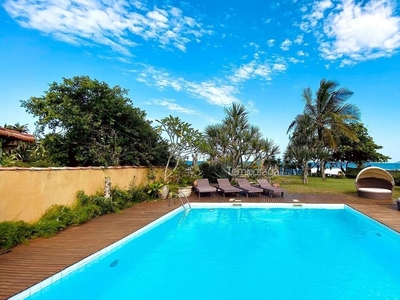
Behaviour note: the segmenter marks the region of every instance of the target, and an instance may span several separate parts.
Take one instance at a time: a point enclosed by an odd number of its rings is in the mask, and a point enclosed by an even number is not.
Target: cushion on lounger
[[[360,188],[357,190],[362,192],[379,193],[392,193],[392,191],[387,189],[379,188]]]

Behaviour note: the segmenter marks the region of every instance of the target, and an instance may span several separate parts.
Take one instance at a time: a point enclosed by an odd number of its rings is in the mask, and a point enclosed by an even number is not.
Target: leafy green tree
[[[302,95],[305,105],[303,114],[308,115],[311,119],[313,124],[312,127],[317,140],[317,146],[314,148],[319,148],[319,153],[325,153],[336,148],[339,142],[339,136],[345,136],[350,139],[357,141],[357,137],[354,132],[350,124],[359,121],[359,111],[358,107],[352,104],[344,103],[354,94],[348,88],[339,88],[337,82],[322,79],[319,88],[314,98],[310,88],[304,89]],[[323,180],[326,180],[324,170],[326,161],[324,157],[320,157],[321,171]],[[289,131],[294,126],[296,121],[293,121],[289,127]]]
[[[232,106],[224,109],[226,116],[221,124],[209,125],[205,130],[205,137],[201,146],[201,151],[209,157],[209,162],[213,164],[221,164],[225,172],[230,176],[237,176],[231,171],[236,171],[240,168],[251,167],[250,163],[256,166],[263,166],[265,161],[270,158],[279,154],[279,147],[270,139],[263,139],[259,127],[250,124],[248,118],[248,113],[243,105],[234,103]]]
[[[200,141],[202,136],[199,131],[192,128],[191,124],[183,121],[178,117],[173,117],[171,115],[160,120],[156,120],[159,124],[156,128],[158,132],[164,132],[167,136],[166,144],[168,145],[169,154],[165,165],[164,176],[164,181],[168,181],[177,169],[180,164],[180,161],[185,159],[188,155],[196,152]],[[176,162],[174,168],[170,171],[170,166],[174,161]]]
[[[117,86],[109,87],[106,83],[91,79],[87,76],[77,76],[69,79],[64,77],[61,83],[54,82],[49,85],[49,89],[40,97],[33,97],[21,101],[21,106],[25,108],[27,112],[38,118],[36,125],[36,133],[41,139],[42,145],[53,162],[59,165],[74,166],[106,166],[129,165],[156,165],[163,164],[167,157],[167,146],[161,139],[159,135],[145,118],[145,112],[132,106],[131,100],[126,97],[128,91]]]
[[[358,168],[362,168],[367,162],[386,162],[391,158],[376,151],[383,148],[381,146],[377,145],[369,134],[367,129],[362,122],[357,124],[350,124],[357,137],[357,142],[343,135],[339,137],[339,147],[333,152],[332,157],[333,161],[345,163],[347,168],[348,163],[355,163]]]

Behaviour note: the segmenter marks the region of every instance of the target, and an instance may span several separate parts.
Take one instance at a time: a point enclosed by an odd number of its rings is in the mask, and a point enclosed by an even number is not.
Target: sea
[[[400,161],[396,161],[398,162],[383,163],[369,162],[365,164],[365,167],[371,167],[369,166],[379,167],[388,171],[400,171]],[[349,163],[348,166],[350,168],[356,168],[356,164],[352,163]],[[332,164],[332,167],[340,167],[340,164]],[[187,165],[190,166],[192,165],[192,161],[187,161]],[[203,161],[198,161],[198,165],[199,164]],[[330,166],[328,163],[327,165],[328,169]],[[343,164],[344,169],[345,168],[345,164]]]
[[[373,163],[375,162],[367,163],[366,162],[365,167],[371,167],[369,166],[379,167],[388,171],[400,171],[400,161],[393,163]],[[355,164],[351,164],[351,163],[347,166],[350,167],[355,168],[356,166]]]

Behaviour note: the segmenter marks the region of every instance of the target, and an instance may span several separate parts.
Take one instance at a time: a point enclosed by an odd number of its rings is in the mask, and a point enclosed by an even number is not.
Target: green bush
[[[85,192],[81,190],[77,192],[77,201],[78,205],[80,205],[84,206],[89,204],[90,202],[90,197],[84,193]]]
[[[394,172],[396,173],[392,173],[392,176],[395,182],[396,187],[397,186],[400,186],[400,172]]]
[[[95,205],[98,209],[100,213],[100,215],[112,212],[116,212],[115,211],[112,206],[112,198],[107,198],[101,195],[100,191],[94,195],[91,196],[85,195],[83,191],[80,191],[77,193],[78,205],[79,206]]]
[[[73,210],[73,217],[72,224],[81,224],[86,222],[93,218],[94,218],[101,215],[101,211],[100,208],[96,205],[92,204],[88,204],[84,206],[80,205],[76,205]]]
[[[47,209],[45,213],[41,218],[34,226],[34,230],[33,235],[36,237],[49,237],[54,235],[61,230],[62,230],[73,224],[74,214],[71,208],[64,205],[53,205]]]
[[[128,190],[128,198],[129,198],[131,202],[136,203],[140,203],[145,201],[148,200],[148,197],[146,193],[143,188],[138,188],[140,189]]]
[[[72,210],[70,207],[63,205],[52,205],[46,210],[44,214],[41,218],[39,222],[53,221],[53,220],[58,222],[66,226],[70,225],[72,223],[73,215]]]
[[[33,225],[33,233],[32,237],[44,237],[46,238],[54,236],[55,234],[64,229],[67,227],[66,225],[57,220],[42,220]]]
[[[5,221],[0,223],[0,249],[8,249],[26,241],[31,238],[32,234],[32,229],[33,229],[31,225],[23,221],[11,222],[13,221]]]
[[[114,210],[118,210],[130,207],[134,203],[131,203],[128,195],[128,191],[121,190],[121,189],[117,187],[113,189],[112,190],[112,205]]]

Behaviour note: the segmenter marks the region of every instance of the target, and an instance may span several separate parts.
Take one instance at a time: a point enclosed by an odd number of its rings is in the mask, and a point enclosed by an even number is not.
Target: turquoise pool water
[[[181,212],[143,234],[101,256],[29,297],[28,299],[400,299],[400,238],[395,233],[348,209],[262,208],[195,208],[187,214]]]

